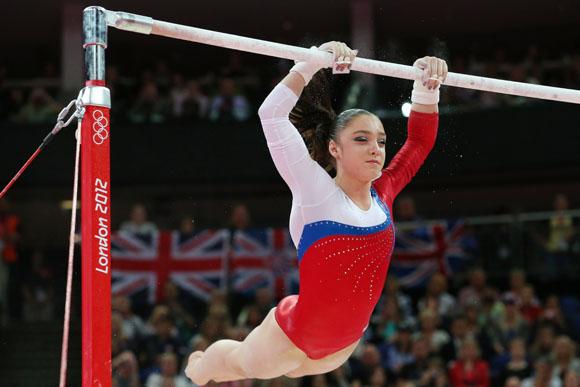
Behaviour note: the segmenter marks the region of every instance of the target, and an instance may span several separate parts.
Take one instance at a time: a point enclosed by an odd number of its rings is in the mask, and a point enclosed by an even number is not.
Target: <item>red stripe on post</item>
[[[87,87],[94,86],[105,86],[105,80],[87,80],[85,83],[85,84]]]

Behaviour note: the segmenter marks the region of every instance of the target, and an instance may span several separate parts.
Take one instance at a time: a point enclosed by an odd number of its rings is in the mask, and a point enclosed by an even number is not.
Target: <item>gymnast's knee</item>
[[[305,376],[306,374],[304,371],[302,366],[300,366],[294,370],[289,372],[284,375],[285,376],[289,378],[299,378]]]

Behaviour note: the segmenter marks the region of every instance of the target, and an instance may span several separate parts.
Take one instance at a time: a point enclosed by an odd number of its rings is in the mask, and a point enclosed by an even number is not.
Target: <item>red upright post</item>
[[[111,366],[111,269],[110,255],[111,213],[110,156],[109,152],[110,132],[109,120],[110,94],[105,85],[104,53],[106,46],[107,28],[105,10],[99,7],[88,7],[83,14],[85,59],[87,78],[82,100],[86,110],[82,121],[81,138],[82,252],[82,347],[83,387],[110,387],[112,383]]]

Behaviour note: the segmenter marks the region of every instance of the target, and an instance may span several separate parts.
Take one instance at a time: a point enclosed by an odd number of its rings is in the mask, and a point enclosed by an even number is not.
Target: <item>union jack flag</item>
[[[403,287],[419,287],[424,286],[430,277],[435,273],[440,272],[448,276],[463,270],[472,258],[476,248],[474,239],[465,233],[464,221],[458,220],[447,220],[406,230],[397,230],[395,245],[390,267],[390,274],[396,276]]]
[[[230,273],[232,277],[232,289],[237,292],[248,295],[253,293],[257,289],[261,287],[269,287],[278,298],[283,298],[286,294],[297,293],[299,280],[297,256],[296,251],[287,229],[268,228],[266,229],[253,229],[241,231],[235,231],[233,235]]]
[[[229,230],[204,230],[192,235],[184,235],[176,231],[164,231],[147,234],[134,234],[122,231],[112,235],[111,242],[112,270],[112,295],[125,295],[129,296],[144,290],[148,291],[148,302],[153,303],[163,299],[163,292],[167,281],[171,281],[185,291],[198,298],[207,301],[214,290],[224,287],[225,283],[225,261],[229,248]]]

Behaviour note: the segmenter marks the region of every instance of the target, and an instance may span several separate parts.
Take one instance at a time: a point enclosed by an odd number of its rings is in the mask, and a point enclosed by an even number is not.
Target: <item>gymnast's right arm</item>
[[[289,116],[305,86],[316,72],[321,68],[317,65],[305,62],[299,62],[281,82],[275,87],[262,104],[258,111],[271,155],[278,171],[292,192],[294,201],[300,205],[314,205],[319,203],[323,200],[332,192],[334,185],[330,176],[319,164],[310,157],[308,150],[300,133],[290,121]],[[323,44],[319,49],[332,51],[337,57],[341,52],[342,46],[335,42]]]
[[[308,150],[300,133],[290,121],[289,116],[290,112],[296,104],[304,86],[304,79],[297,72],[290,72],[272,91],[259,108],[258,112],[271,156],[278,171],[292,192],[294,200],[299,204],[316,204],[314,203],[305,203],[304,200],[313,201],[323,192],[316,192],[315,188],[331,178],[310,156]]]

